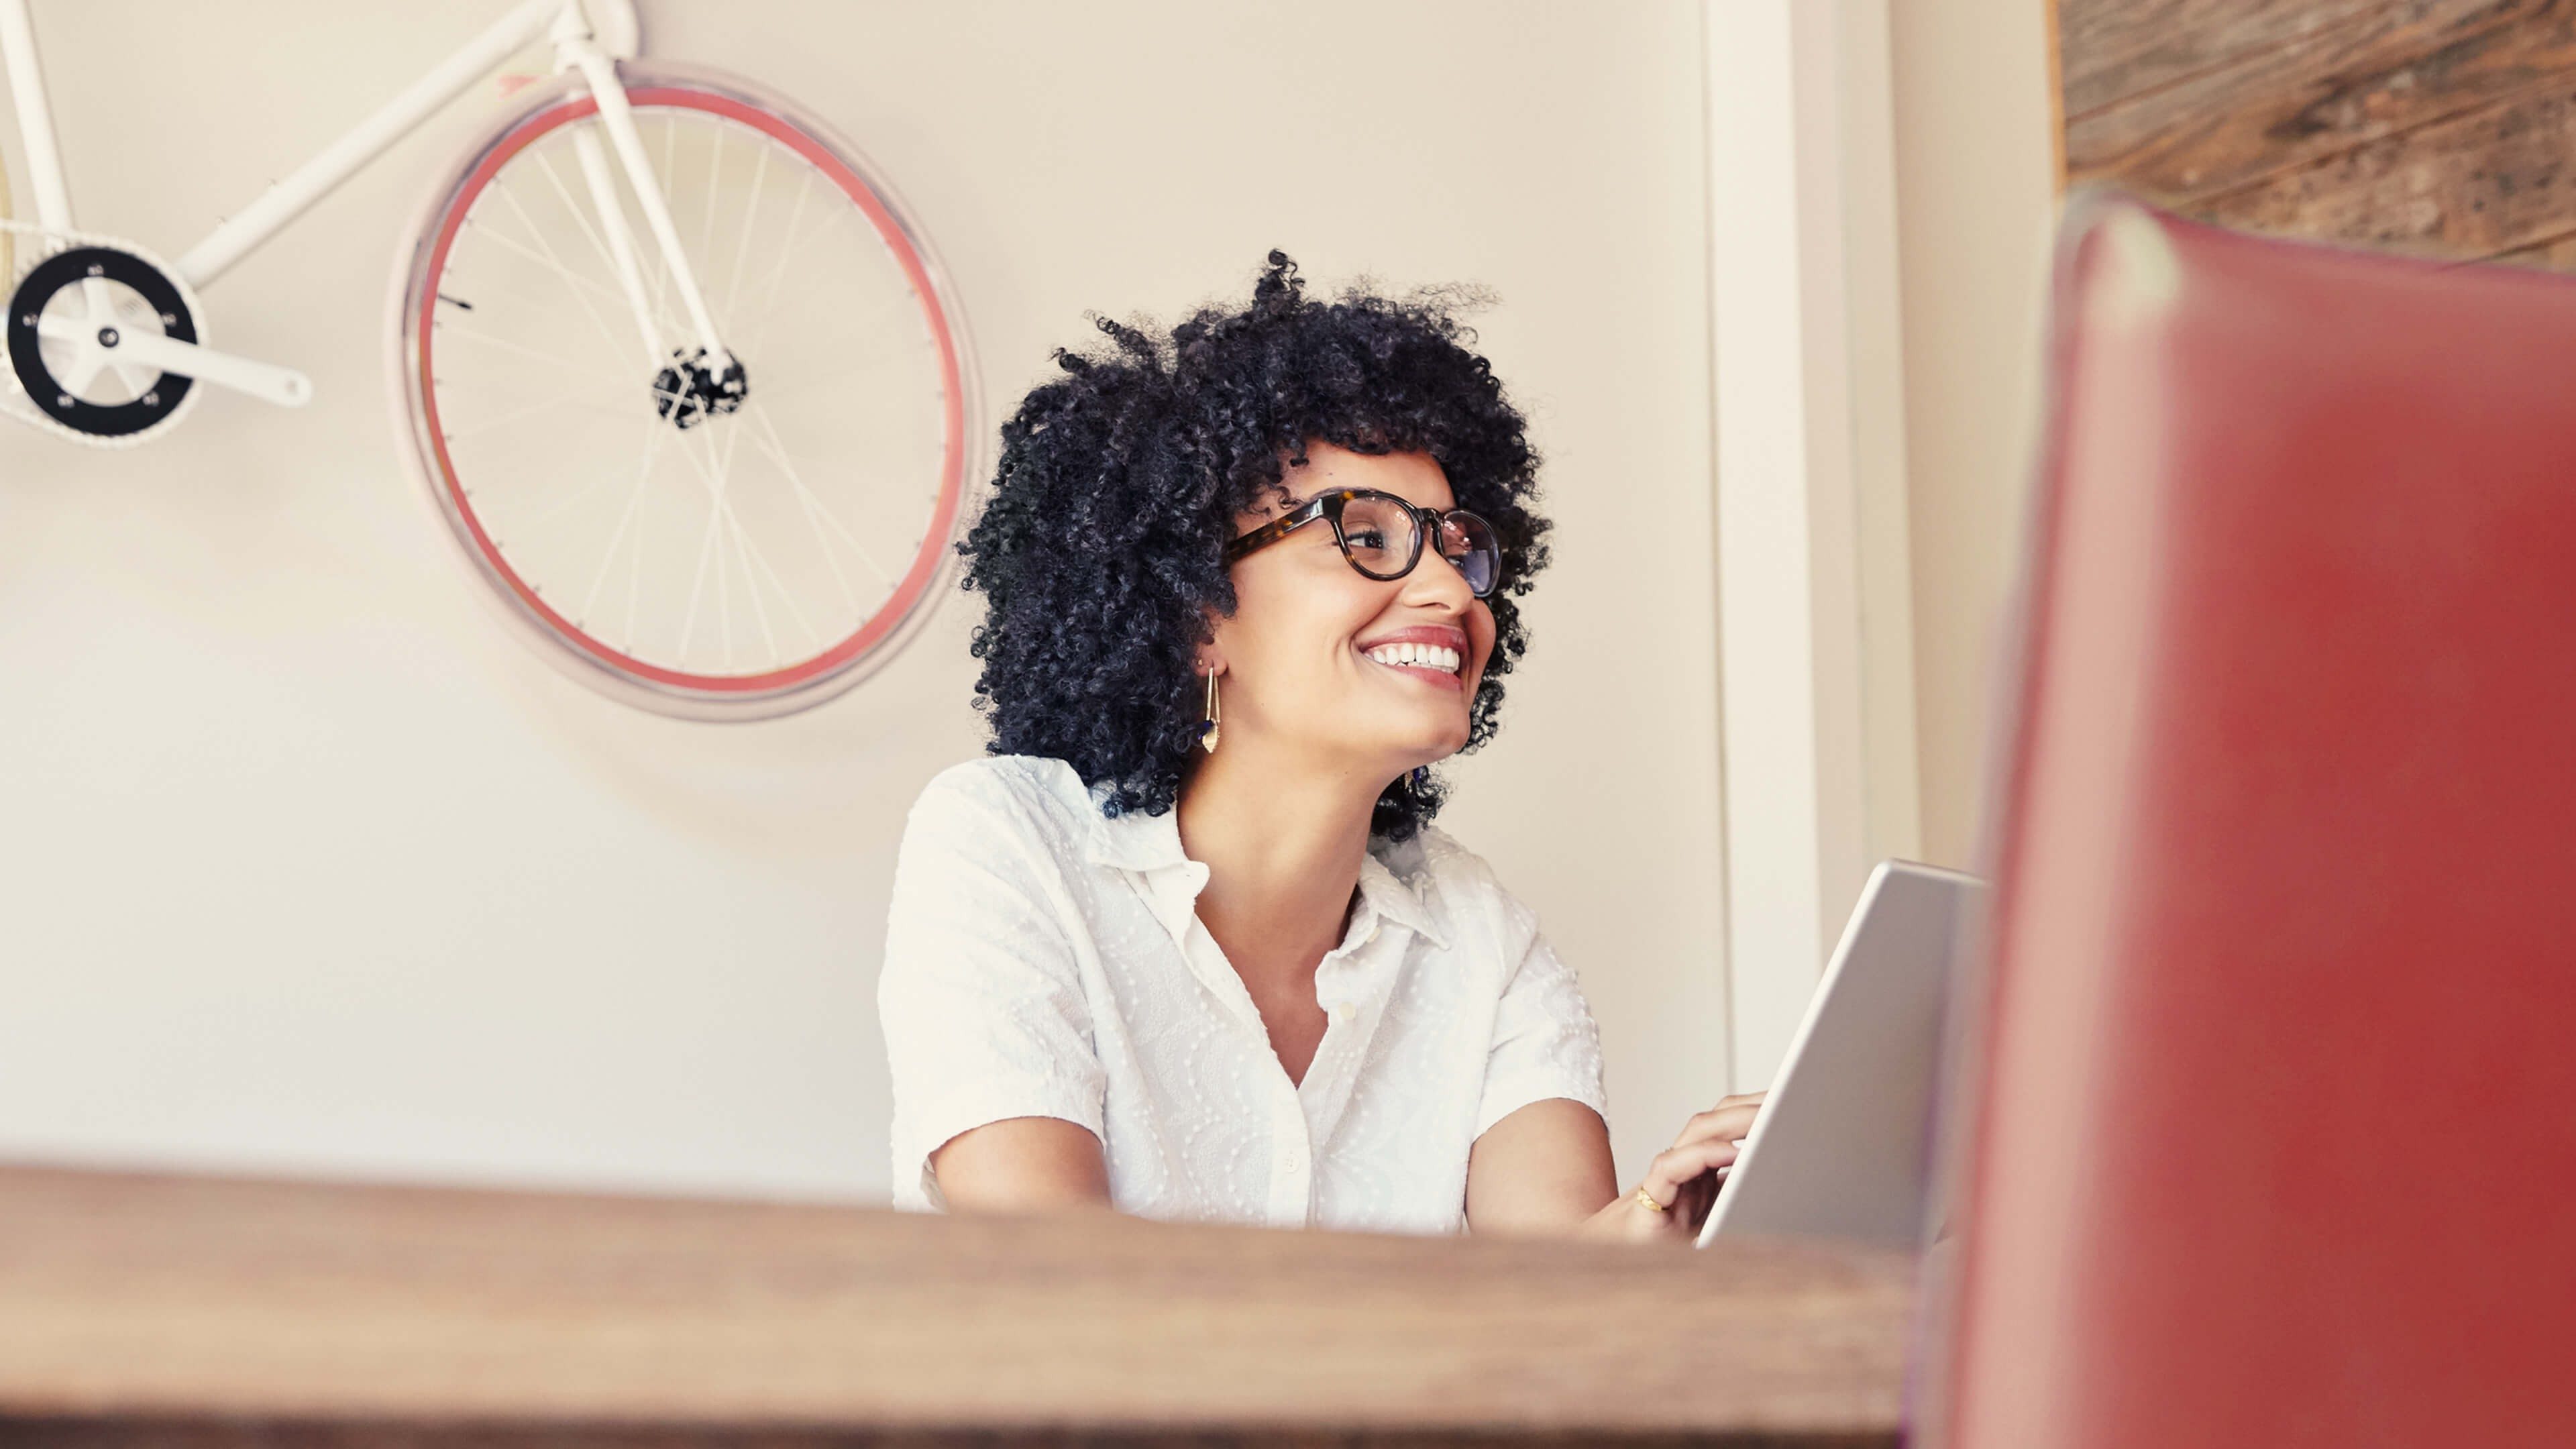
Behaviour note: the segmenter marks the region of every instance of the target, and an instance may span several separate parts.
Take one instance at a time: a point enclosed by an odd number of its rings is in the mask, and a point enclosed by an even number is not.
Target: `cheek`
[[[1331,668],[1386,610],[1387,590],[1356,575],[1334,559],[1336,569],[1280,579],[1264,577],[1258,584],[1238,577],[1238,610],[1228,623],[1235,651],[1249,663],[1257,660],[1267,669],[1300,676]]]
[[[1497,635],[1496,624],[1488,607],[1480,602],[1471,609],[1466,622],[1472,656],[1476,662],[1476,676],[1480,681],[1490,662]]]

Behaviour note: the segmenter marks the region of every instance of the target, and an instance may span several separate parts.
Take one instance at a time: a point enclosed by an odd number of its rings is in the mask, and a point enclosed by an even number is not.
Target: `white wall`
[[[1994,636],[2016,571],[2035,440],[2043,302],[2057,187],[2046,0],[1901,0],[1891,6],[1895,122],[1922,840],[1927,860],[1972,864],[1993,690]]]
[[[1774,1080],[1855,901],[1878,860],[1920,855],[1903,386],[1887,0],[1709,0],[1707,11],[1714,379],[1732,1054],[1731,1080],[1750,1089]]]
[[[19,429],[0,434],[0,1151],[13,1155],[758,1192],[882,1193],[886,1088],[871,999],[892,853],[903,809],[924,778],[978,748],[959,600],[887,672],[819,712],[752,728],[680,724],[605,702],[567,683],[493,624],[427,520],[396,457],[381,372],[381,305],[396,238],[433,170],[492,112],[489,86],[207,292],[215,341],[309,370],[322,395],[298,414],[213,395],[175,436],[136,452],[86,452]],[[987,397],[1006,406],[1094,310],[1171,312],[1206,296],[1240,297],[1265,247],[1282,244],[1320,277],[1483,281],[1504,298],[1481,332],[1547,450],[1559,563],[1530,608],[1537,641],[1498,744],[1466,766],[1448,824],[1494,859],[1583,972],[1606,1032],[1617,1144],[1628,1174],[1721,1084],[1721,1012],[1700,17],[1689,0],[1242,4],[646,2],[647,48],[748,73],[813,107],[893,175],[947,257],[978,335]],[[79,220],[175,253],[501,7],[37,0]]]

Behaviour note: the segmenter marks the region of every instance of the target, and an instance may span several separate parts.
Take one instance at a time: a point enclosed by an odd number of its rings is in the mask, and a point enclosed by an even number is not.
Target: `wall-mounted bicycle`
[[[129,447],[167,433],[210,385],[289,407],[308,401],[313,385],[296,370],[217,349],[196,293],[519,48],[550,40],[556,71],[465,153],[400,244],[387,341],[404,451],[478,576],[547,655],[596,689],[665,714],[730,719],[769,717],[829,699],[885,660],[927,613],[949,572],[977,428],[967,330],[943,272],[885,183],[820,124],[755,86],[700,70],[639,64],[632,0],[528,0],[176,259],[75,228],[25,0],[0,0],[0,33],[35,220],[0,218],[8,384],[0,408],[58,438]]]

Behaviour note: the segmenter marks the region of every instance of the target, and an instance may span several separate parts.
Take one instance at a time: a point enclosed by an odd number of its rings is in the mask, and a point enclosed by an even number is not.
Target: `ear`
[[[1206,627],[1206,637],[1194,647],[1192,672],[1202,680],[1211,674],[1222,674],[1226,668],[1224,651],[1217,637],[1225,619],[1215,608],[1209,607],[1203,611]]]

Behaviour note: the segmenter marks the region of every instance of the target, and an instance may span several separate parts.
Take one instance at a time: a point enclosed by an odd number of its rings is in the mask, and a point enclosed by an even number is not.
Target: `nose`
[[[1444,608],[1450,613],[1463,616],[1475,601],[1473,590],[1457,566],[1426,539],[1423,556],[1406,578],[1405,601],[1410,604]]]

